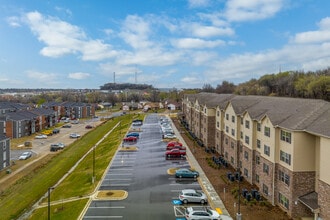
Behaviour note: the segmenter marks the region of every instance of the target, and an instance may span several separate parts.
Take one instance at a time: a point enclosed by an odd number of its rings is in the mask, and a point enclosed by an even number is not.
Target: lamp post
[[[241,220],[242,218],[242,216],[240,212],[240,198],[241,192],[240,188],[241,176],[240,168],[238,166],[237,170],[238,174],[238,211],[236,215],[236,220]]]
[[[94,185],[95,177],[95,146],[94,144],[93,151],[93,171],[92,178],[92,182]]]
[[[52,190],[56,187],[49,187],[48,190],[48,220],[50,220],[50,194],[51,190]]]

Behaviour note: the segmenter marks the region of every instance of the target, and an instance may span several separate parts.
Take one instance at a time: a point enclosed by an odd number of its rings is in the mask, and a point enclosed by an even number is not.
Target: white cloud
[[[110,45],[102,43],[102,40],[89,40],[83,30],[78,27],[65,22],[53,17],[46,17],[38,12],[28,12],[25,17],[25,21],[29,26],[31,30],[38,38],[38,40],[46,44],[46,46],[41,50],[41,54],[45,56],[52,57],[58,57],[62,56],[66,54],[71,54],[82,53],[82,60],[100,60],[112,57],[116,55],[116,52],[112,50]]]
[[[182,27],[182,29],[186,31],[188,35],[192,35],[193,36],[207,38],[211,37],[226,36],[230,36],[234,35],[234,30],[229,27],[219,27],[202,25],[202,24],[194,22],[195,23],[183,23],[181,27]]]
[[[79,80],[85,79],[89,77],[90,75],[89,73],[77,72],[73,73],[69,73],[68,75],[68,78]]]
[[[151,32],[150,24],[144,19],[141,17],[133,15],[128,15],[130,16],[127,16],[123,24],[122,30],[120,34],[119,34],[123,39],[126,43],[135,49],[138,49],[149,48],[153,46],[153,44],[149,39],[149,35]]]
[[[225,16],[227,20],[237,22],[237,21],[241,21],[258,20],[265,19],[273,16],[282,9],[284,0],[228,0],[226,3]]]
[[[21,25],[20,23],[20,19],[18,17],[12,16],[10,17],[9,17],[6,19],[9,25],[13,27],[20,27]]]
[[[209,5],[210,3],[210,1],[208,0],[188,0],[188,4],[190,8],[205,7]]]
[[[225,42],[221,40],[217,40],[211,41],[195,38],[184,38],[182,39],[178,39],[172,40],[172,44],[176,47],[178,48],[189,49],[195,49],[202,48],[200,49],[213,48],[225,45]]]

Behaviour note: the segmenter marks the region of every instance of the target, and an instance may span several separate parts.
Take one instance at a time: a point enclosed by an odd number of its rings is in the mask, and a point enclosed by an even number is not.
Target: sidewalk
[[[187,159],[189,163],[195,170],[199,172],[200,176],[198,179],[199,179],[200,185],[201,185],[208,196],[210,198],[209,203],[212,208],[216,210],[221,214],[230,216],[229,212],[228,212],[223,203],[221,199],[214,188],[205,174],[197,161],[193,155],[189,148],[186,149]],[[180,142],[184,144],[184,146],[188,146],[187,145],[183,138],[182,138],[180,133],[175,126],[173,126],[173,130],[174,130],[176,135],[180,141]],[[174,124],[173,122],[172,120],[172,124]]]

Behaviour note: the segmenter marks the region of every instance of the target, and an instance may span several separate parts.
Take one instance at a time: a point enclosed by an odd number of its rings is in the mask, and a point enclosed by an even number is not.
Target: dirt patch
[[[97,199],[106,200],[121,200],[126,199],[128,194],[127,191],[121,190],[101,190],[103,191],[98,191],[96,197]]]
[[[124,146],[126,147],[121,147],[119,150],[119,152],[122,152],[125,151],[123,152],[128,151],[136,151],[139,149],[135,146]]]
[[[212,164],[212,156],[221,156],[211,153],[207,153],[204,148],[199,146],[196,142],[189,138],[186,134],[182,132],[182,136],[191,151],[216,191],[224,203],[226,208],[234,220],[238,211],[238,182],[232,182],[227,179],[227,172],[234,172],[233,168],[227,168],[223,167],[219,168]],[[240,202],[240,212],[242,215],[242,219],[247,220],[290,220],[291,218],[283,211],[277,206],[272,206],[268,201],[259,202],[255,201],[251,202],[247,202],[242,196]],[[257,189],[257,187],[252,185],[245,181],[241,182],[241,189],[245,188],[249,190],[253,189]],[[179,124],[178,119],[172,118],[173,121],[178,130],[182,131],[185,129]]]

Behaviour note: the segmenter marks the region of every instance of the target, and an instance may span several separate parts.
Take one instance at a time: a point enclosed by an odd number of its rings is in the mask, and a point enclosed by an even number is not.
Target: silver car
[[[186,208],[185,215],[186,219],[189,220],[197,220],[201,219],[214,220],[221,220],[220,214],[214,210],[211,209],[207,207],[203,207],[199,206],[200,207],[190,207]]]
[[[207,197],[203,192],[197,191],[193,189],[183,189],[179,194],[179,198],[184,204],[189,203],[199,203],[203,204],[207,203]]]

